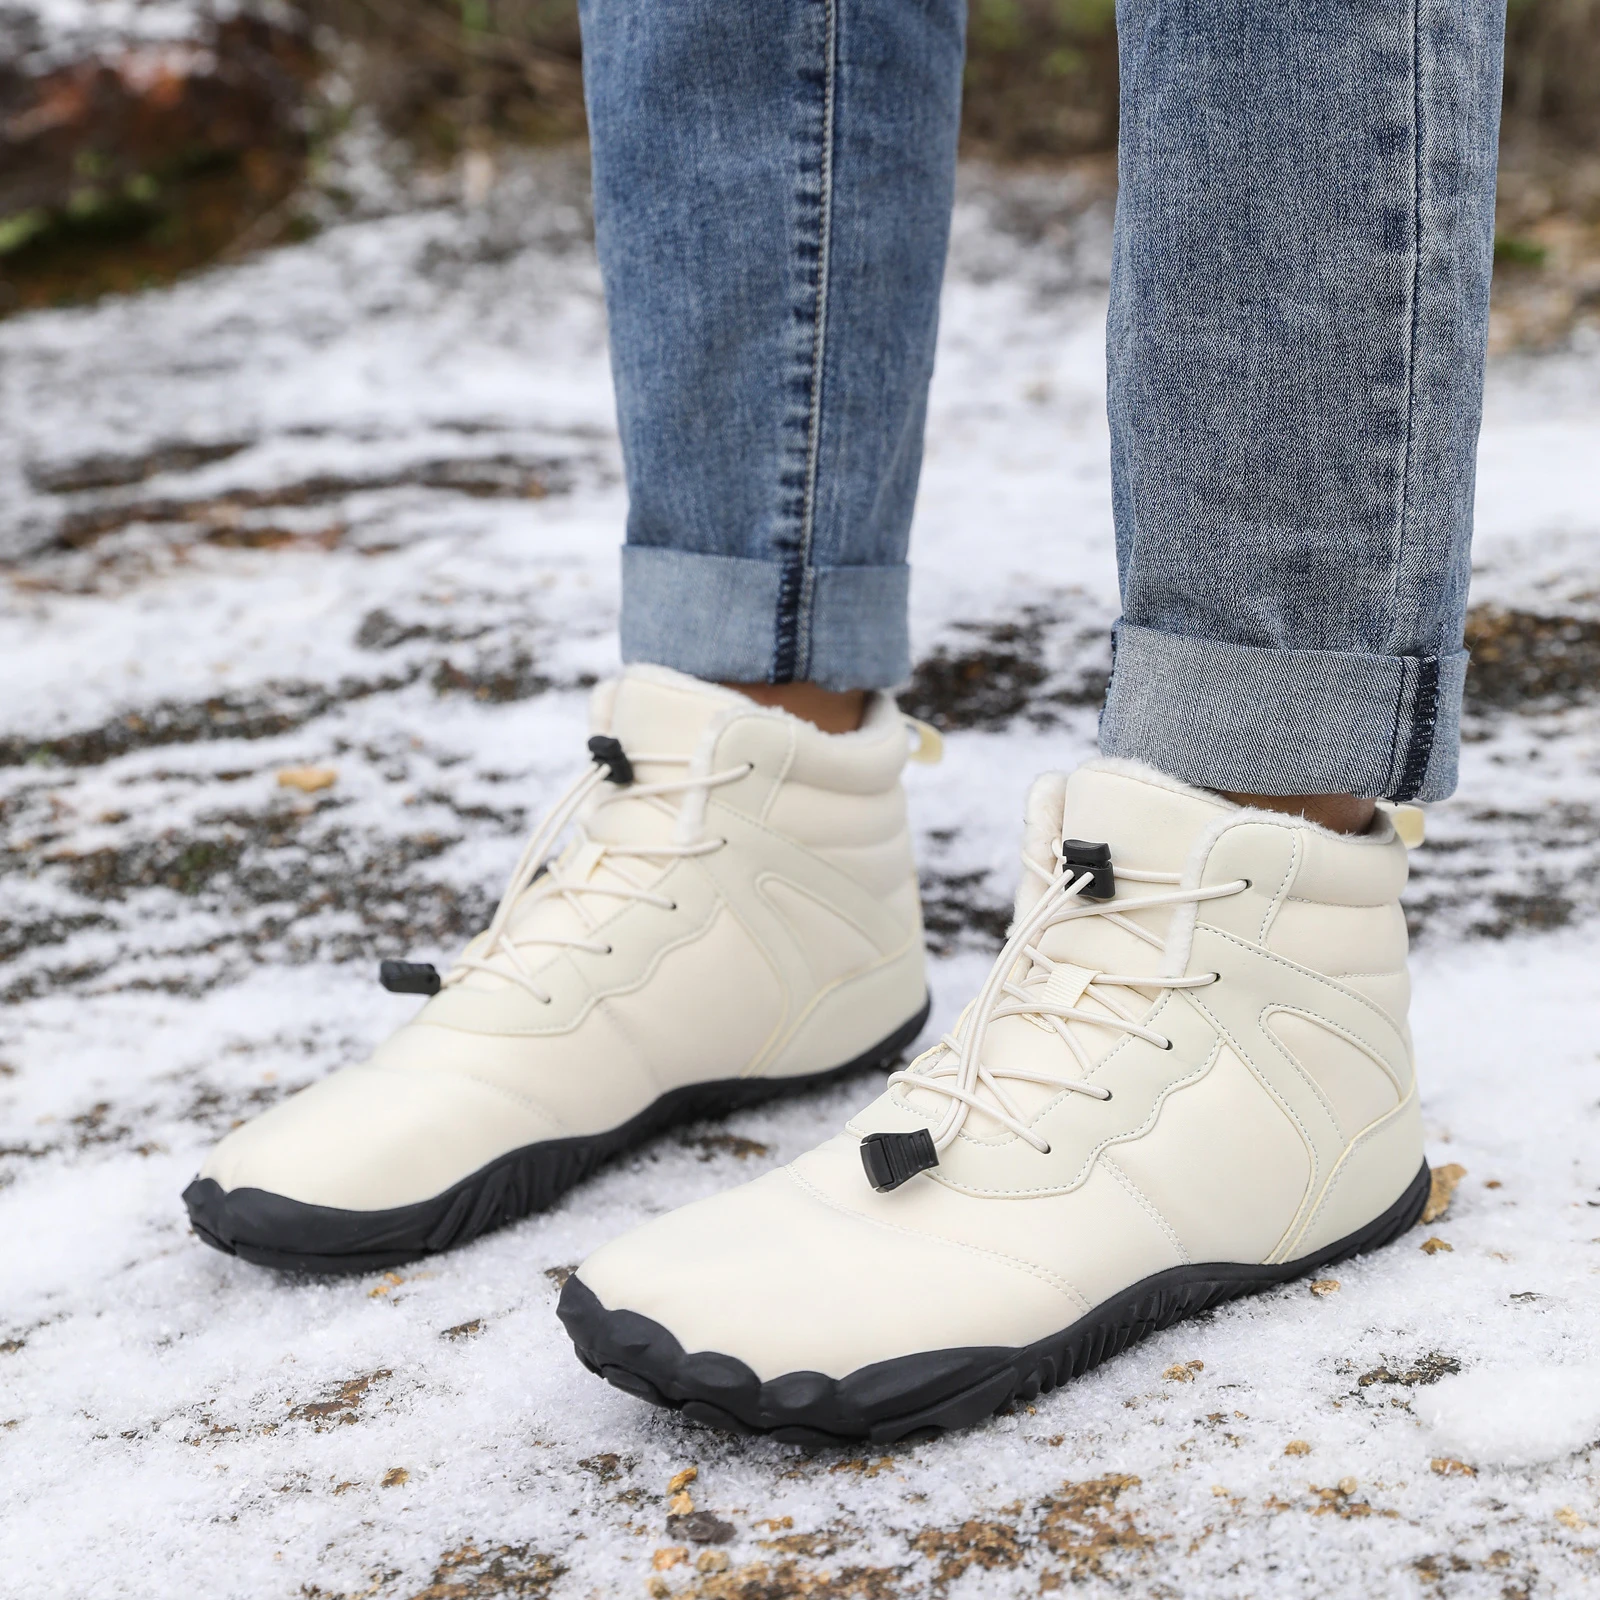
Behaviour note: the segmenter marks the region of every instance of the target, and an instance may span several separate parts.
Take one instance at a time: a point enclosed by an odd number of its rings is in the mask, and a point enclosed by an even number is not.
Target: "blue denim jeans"
[[[1113,495],[1122,602],[1100,742],[1197,784],[1246,792],[1440,798],[1454,787],[1465,656],[1462,639],[1490,272],[1504,0],[1118,0],[1121,83],[1120,181],[1108,338]],[[907,553],[951,204],[963,53],[961,0],[582,0],[597,221],[630,506],[623,570],[622,653],[718,680],[889,687],[907,676]]]

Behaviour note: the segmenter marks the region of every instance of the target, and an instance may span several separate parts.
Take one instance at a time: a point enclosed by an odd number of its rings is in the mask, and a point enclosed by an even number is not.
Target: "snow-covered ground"
[[[533,816],[580,759],[585,686],[612,666],[621,488],[581,167],[558,158],[506,175],[484,211],[422,210],[354,224],[158,294],[0,323],[0,831],[0,1595],[424,1600],[670,1593],[724,1600],[1033,1594],[1073,1584],[1161,1597],[1600,1594],[1600,969],[1593,936],[1600,903],[1600,351],[1496,370],[1481,453],[1479,603],[1502,608],[1510,657],[1542,638],[1571,671],[1481,677],[1458,798],[1433,810],[1412,893],[1429,1158],[1467,1169],[1448,1214],[1311,1295],[1303,1283],[1164,1333],[1071,1387],[964,1435],[856,1456],[723,1438],[647,1409],[582,1371],[553,1315],[559,1281],[591,1247],[637,1220],[785,1161],[834,1127],[870,1081],[661,1139],[538,1217],[417,1269],[334,1282],[292,1282],[209,1251],[189,1234],[178,1196],[209,1143],[236,1120],[368,1049],[412,1004],[376,987],[378,955],[446,956],[482,920]],[[951,726],[944,766],[913,771],[941,1022],[983,971],[1010,894],[1020,801],[1030,775],[1088,752],[1115,588],[1101,384],[1107,209],[1085,182],[968,173],[958,217],[915,548],[916,708]],[[700,1546],[666,1530],[668,1480],[694,1465],[690,1496],[732,1535]],[[330,764],[338,782],[310,796],[276,783],[281,768]]]

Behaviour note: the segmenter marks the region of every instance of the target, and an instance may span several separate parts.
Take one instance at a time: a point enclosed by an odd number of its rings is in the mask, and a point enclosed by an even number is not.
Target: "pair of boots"
[[[1429,1189],[1406,1016],[1405,846],[1385,812],[1366,835],[1340,836],[1288,815],[1244,808],[1124,760],[1038,778],[1026,803],[1022,880],[1007,946],[957,1024],[829,1142],[762,1178],[649,1223],[596,1252],[565,1285],[558,1310],[585,1365],[622,1389],[712,1425],[795,1440],[895,1439],[920,1428],[960,1426],[1057,1384],[1184,1315],[1387,1241],[1417,1220]],[[201,1238],[255,1263],[302,1270],[379,1269],[452,1247],[553,1202],[608,1157],[676,1121],[721,1113],[899,1057],[927,1019],[919,896],[900,780],[912,735],[890,697],[873,695],[861,730],[840,736],[664,668],[636,667],[595,692],[591,768],[531,840],[491,923],[440,981],[426,968],[390,969],[390,984],[438,991],[366,1064],[343,1069],[228,1135],[184,1195]]]

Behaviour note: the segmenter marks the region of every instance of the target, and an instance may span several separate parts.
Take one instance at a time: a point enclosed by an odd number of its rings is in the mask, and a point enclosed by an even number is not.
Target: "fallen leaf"
[[[1177,1382],[1191,1382],[1195,1374],[1203,1370],[1205,1364],[1199,1360],[1173,1364],[1165,1369],[1162,1375],[1165,1380]]]
[[[1554,1515],[1556,1520],[1564,1526],[1574,1531],[1578,1531],[1591,1525],[1571,1507],[1563,1506],[1555,1511]]]
[[[1325,1297],[1338,1291],[1341,1286],[1340,1281],[1335,1279],[1320,1279],[1310,1282],[1309,1289],[1312,1294],[1319,1297]]]
[[[1475,1477],[1478,1471],[1475,1467],[1453,1458],[1434,1458],[1431,1462],[1431,1470],[1436,1474],[1448,1476],[1453,1475]]]
[[[726,1571],[731,1563],[727,1553],[719,1550],[706,1550],[701,1552],[695,1564],[698,1572],[704,1574],[713,1574]]]
[[[1434,1236],[1423,1242],[1419,1248],[1425,1253],[1432,1255],[1444,1252],[1453,1252],[1453,1246],[1441,1238]]]
[[[692,1465],[674,1474],[667,1485],[667,1491],[669,1495],[674,1495],[685,1489],[687,1485],[696,1480],[698,1475],[698,1466]]]
[[[368,1296],[372,1298],[387,1296],[393,1289],[401,1284],[404,1280],[401,1274],[391,1271],[384,1274],[379,1284],[368,1292]]]
[[[402,1467],[395,1467],[388,1470],[381,1480],[380,1486],[385,1488],[405,1485],[409,1479],[408,1470]]]
[[[1296,1439],[1288,1442],[1284,1450],[1285,1456],[1303,1456],[1311,1453],[1312,1447],[1308,1441],[1301,1439]]]
[[[694,1511],[694,1505],[692,1497],[686,1492],[681,1491],[671,1495],[667,1507],[669,1515],[688,1515]]]
[[[688,1547],[681,1545],[675,1545],[657,1549],[652,1555],[652,1568],[658,1571],[670,1569],[688,1560]]]
[[[1339,1479],[1336,1486],[1340,1494],[1348,1497],[1356,1492],[1358,1485],[1358,1480],[1351,1476],[1346,1476]]]
[[[277,786],[296,789],[304,793],[312,793],[333,786],[337,780],[337,770],[330,767],[303,766],[282,769],[277,774]]]
[[[1430,1193],[1419,1220],[1425,1224],[1430,1224],[1446,1214],[1457,1186],[1467,1174],[1466,1168],[1456,1163],[1450,1163],[1432,1170]]]

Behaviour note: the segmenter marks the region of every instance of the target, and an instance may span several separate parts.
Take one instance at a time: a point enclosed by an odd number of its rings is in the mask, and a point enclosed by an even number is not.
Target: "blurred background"
[[[0,8],[0,315],[160,282],[199,265],[305,237],[346,215],[370,213],[399,190],[435,198],[451,183],[470,201],[492,187],[497,163],[530,146],[579,143],[584,137],[580,41],[574,0],[299,0],[225,12],[187,0],[111,6],[88,0],[26,0]],[[1600,311],[1600,0],[1510,0],[1497,254],[1496,349],[1554,347]],[[966,155],[1011,166],[1076,164],[1112,182],[1117,92],[1112,0],[972,0],[965,105]]]

